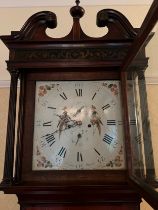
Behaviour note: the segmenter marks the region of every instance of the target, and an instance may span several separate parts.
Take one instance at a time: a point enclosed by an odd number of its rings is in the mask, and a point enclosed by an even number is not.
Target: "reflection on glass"
[[[154,165],[155,169],[155,175],[154,186],[157,192],[158,190],[158,143],[157,139],[158,133],[158,120],[157,122],[158,116],[157,108],[158,106],[158,72],[157,68],[158,64],[157,54],[158,50],[158,25],[157,23],[153,31],[154,34],[146,49],[146,53],[149,58],[148,67],[145,73],[145,77],[147,82],[147,95],[148,99],[149,115],[150,124],[151,132],[151,136],[153,148]]]
[[[143,153],[142,136],[142,127],[140,124],[141,120],[140,122],[141,117],[140,104],[138,99],[139,95],[137,77],[136,77],[135,81],[134,78],[136,75],[136,73],[134,73],[129,76],[132,78],[129,78],[128,83],[128,96],[129,114],[130,133],[131,139],[132,157],[133,169],[135,174],[143,178],[144,176],[145,178],[144,163]]]
[[[157,113],[158,105],[158,73],[157,69],[158,63],[157,55],[158,49],[158,32],[157,25],[154,29],[154,33],[152,33],[146,42],[146,46],[144,45],[131,65],[128,70],[127,90],[128,96],[128,101],[130,132],[131,139],[132,159],[133,172],[134,176],[141,178],[153,188],[158,192],[158,144],[157,140],[158,132],[158,111]],[[144,53],[144,58],[140,56]]]

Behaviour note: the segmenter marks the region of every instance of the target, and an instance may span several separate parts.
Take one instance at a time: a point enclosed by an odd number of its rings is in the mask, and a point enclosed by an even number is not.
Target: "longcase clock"
[[[13,193],[17,195],[22,210],[82,209],[133,210],[138,210],[141,199],[140,194],[129,183],[129,175],[131,164],[130,135],[127,94],[126,73],[121,70],[121,66],[140,30],[133,28],[125,16],[119,12],[111,9],[103,9],[97,13],[97,27],[108,27],[108,33],[99,39],[87,36],[80,27],[80,19],[84,14],[84,9],[79,6],[79,0],[75,5],[70,11],[73,21],[72,29],[68,35],[62,38],[52,38],[46,35],[46,28],[54,29],[57,25],[57,19],[55,13],[48,11],[38,12],[29,18],[20,31],[13,32],[8,36],[1,36],[2,40],[9,49],[10,54],[7,66],[11,76],[10,96],[4,172],[1,188],[5,193]],[[148,60],[145,56],[145,50],[143,47],[132,67],[137,71],[146,67]],[[20,88],[18,117],[18,130],[15,129],[17,92],[17,83],[20,79]],[[15,137],[17,131],[16,152],[14,157]]]

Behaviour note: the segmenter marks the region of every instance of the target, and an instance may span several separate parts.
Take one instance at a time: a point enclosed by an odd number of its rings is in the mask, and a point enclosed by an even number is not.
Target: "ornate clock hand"
[[[59,127],[59,139],[62,131],[63,131],[63,127],[67,128],[68,126],[68,122],[72,121],[71,120],[70,116],[67,114],[67,111],[64,111],[61,115],[57,115],[60,119],[58,123],[57,127]]]
[[[61,135],[61,132],[67,130],[71,128],[75,128],[74,127],[82,125],[82,123],[83,122],[79,121],[72,120],[73,124],[69,124],[68,126],[63,129],[62,130],[58,129],[51,133],[47,134],[43,136],[41,136],[41,138],[46,137],[53,136],[54,134],[59,132],[59,135]]]
[[[58,127],[60,128],[57,130],[59,133],[59,138],[60,138],[62,131],[66,130],[67,129],[73,128],[74,127],[79,126],[83,123],[80,121],[72,120],[71,118],[67,113],[67,111],[64,111],[63,114],[59,115],[57,115],[60,119],[57,126]]]
[[[79,139],[83,136],[79,133],[77,136],[77,140],[75,145],[77,145],[79,141]]]
[[[73,116],[74,117],[76,117],[81,111],[84,107],[83,105],[81,108],[79,108]]]
[[[103,125],[102,120],[101,122],[100,115],[99,117],[97,110],[96,112],[96,108],[93,104],[91,107],[91,116],[90,123],[91,121],[92,125],[96,125],[99,132],[99,136],[101,133],[101,125]]]

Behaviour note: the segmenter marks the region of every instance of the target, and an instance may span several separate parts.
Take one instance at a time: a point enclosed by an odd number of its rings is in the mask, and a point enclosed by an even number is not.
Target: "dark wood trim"
[[[136,192],[132,190],[126,185],[101,185],[91,186],[93,185],[78,186],[74,185],[74,186],[39,186],[24,186],[20,185],[22,186],[13,186],[9,188],[9,187],[5,189],[5,193],[13,194],[16,193],[19,199],[21,205],[36,206],[59,205],[63,204],[64,205],[74,205],[72,204],[81,205],[107,205],[116,206],[114,205],[134,204],[138,206],[139,206],[140,201],[141,203],[140,197]]]
[[[111,61],[107,61],[103,62],[102,61],[96,62],[97,61],[92,62],[88,61],[87,62],[81,61],[82,62],[74,61],[57,61],[53,63],[54,62],[48,61],[50,62],[42,62],[38,61],[34,62],[17,62],[13,61],[7,62],[8,64],[8,68],[12,68],[16,66],[19,69],[27,68],[28,70],[33,69],[37,69],[44,68],[42,69],[49,68],[58,68],[56,67],[62,68],[75,67],[73,68],[79,67],[83,68],[90,67],[94,68],[97,67],[105,67],[103,68],[111,70],[112,68],[116,68],[116,70],[118,70],[120,65],[121,65],[122,61],[121,60],[119,61],[114,61],[116,62]]]
[[[26,22],[20,31],[16,31],[12,32],[10,36],[2,36],[0,37],[6,45],[8,47],[10,47],[10,43],[14,41],[39,41],[43,42],[52,41],[50,42],[59,41],[71,41],[76,40],[80,41],[85,40],[109,40],[107,41],[113,40],[122,41],[133,40],[133,37],[137,34],[137,30],[133,28],[125,16],[119,12],[115,10],[110,9],[106,9],[97,14],[98,15],[97,20],[99,24],[102,20],[101,21],[101,17],[105,16],[104,21],[109,30],[107,34],[106,34],[102,37],[96,38],[87,36],[82,30],[80,25],[79,20],[83,15],[84,14],[83,10],[84,9],[79,6],[75,6],[71,11],[73,10],[73,15],[71,12],[71,16],[72,14],[74,20],[73,22],[72,29],[68,35],[62,38],[52,38],[48,36],[44,31],[48,28],[55,28],[57,25],[57,21],[55,13],[48,11],[42,11],[35,14],[30,17]],[[103,28],[103,23],[102,26]]]
[[[5,157],[5,161],[3,177],[2,185],[11,185],[13,182],[13,177],[14,151],[15,133],[15,128],[16,112],[16,108],[17,90],[17,84],[19,73],[19,71],[14,69],[12,69],[11,72],[11,79],[10,90],[9,105],[8,120],[7,129],[6,144]]]
[[[24,87],[25,83],[24,74],[21,73],[20,76],[20,86],[19,101],[19,105],[18,122],[17,137],[16,154],[15,168],[14,183],[18,184],[20,182],[21,178],[21,172],[22,150],[22,145],[23,127],[24,111],[24,105],[25,101],[24,94]]]
[[[104,209],[109,210],[138,210],[140,209],[138,204],[135,204],[131,203],[125,204],[115,203],[115,206],[114,204],[112,205],[108,204],[100,205],[84,205],[84,206],[80,204],[72,205],[55,205],[52,207],[48,205],[49,206],[43,206],[39,207],[33,206],[35,207],[22,207],[21,210],[81,210],[79,209],[86,210],[106,210]]]
[[[50,69],[45,69],[45,71],[42,71],[42,69],[38,69],[38,73],[34,68],[30,73],[28,71],[26,72],[28,81],[34,81],[38,80],[45,81],[53,80],[60,81],[65,80],[69,81],[80,80],[86,81],[87,80],[104,80],[104,79],[118,80],[120,79],[120,75],[119,71],[113,70],[109,71],[105,71],[105,69],[103,68],[80,68],[75,68],[75,71],[74,69],[69,67],[68,69],[64,68],[65,69],[60,68]]]
[[[158,208],[158,197],[157,193],[154,188],[152,188],[148,185],[150,184],[145,183],[145,181],[141,179],[140,178],[133,175],[129,177],[129,182],[130,186],[135,188],[140,195],[145,199],[147,203],[149,203],[153,209],[157,210]]]
[[[108,30],[109,28],[110,33],[108,32],[107,36],[114,38],[113,35],[117,39],[121,36],[123,36],[125,40],[128,36],[129,39],[135,38],[137,34],[137,30],[133,28],[133,27],[125,16],[119,12],[115,10],[111,9],[102,9],[104,10],[100,10],[97,14],[97,26],[99,27],[103,27],[107,26]],[[117,28],[114,29],[112,24],[111,23],[113,23],[115,25],[117,25]],[[116,30],[115,33],[111,33],[114,30]]]
[[[84,206],[80,204],[73,205],[69,206],[71,205],[64,206],[66,205],[57,206],[55,205],[52,207],[48,206],[44,206],[39,208],[40,207],[25,207],[20,210],[81,210],[79,209],[86,210],[105,210],[106,207],[106,210],[134,210],[132,209],[136,210],[140,210],[139,209],[138,205],[134,204],[123,204],[117,203],[114,205],[115,204],[109,205],[111,204],[97,205],[93,205],[95,204],[87,206],[85,204]]]
[[[120,73],[114,70],[110,72],[95,68],[95,72],[90,69],[86,68],[86,73],[85,71],[81,72],[81,70],[77,68],[75,72],[70,67],[69,71],[61,71],[61,69],[55,69],[54,71],[50,71],[46,69],[45,72],[38,70],[38,73],[33,70],[30,73],[26,72],[25,78],[27,78],[26,81],[27,84],[25,88],[25,101],[26,101],[24,109],[24,124],[23,141],[22,170],[22,183],[28,184],[29,183],[43,185],[43,184],[62,185],[74,185],[76,182],[79,185],[94,184],[92,185],[113,183],[117,184],[126,183],[126,177],[127,173],[126,170],[102,170],[94,171],[89,170],[82,171],[67,171],[32,171],[32,156],[33,146],[32,142],[33,136],[34,113],[35,83],[37,81],[48,81],[52,80],[57,81],[85,80],[83,81],[90,80],[107,80],[105,79],[120,80]],[[117,175],[117,179],[115,178]]]

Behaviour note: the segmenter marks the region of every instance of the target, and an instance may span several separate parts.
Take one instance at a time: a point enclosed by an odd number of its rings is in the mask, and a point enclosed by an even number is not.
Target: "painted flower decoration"
[[[115,166],[120,167],[122,165],[121,161],[122,163],[120,156],[116,156],[114,162],[115,162]]]
[[[44,167],[44,163],[39,160],[37,160],[37,167]]]
[[[96,125],[99,132],[99,136],[101,133],[101,125],[103,125],[103,124],[99,115],[95,106],[93,104],[91,107],[91,112],[90,121],[92,125]]]
[[[52,166],[53,166],[51,162],[47,160],[45,156],[41,156],[41,154],[38,148],[37,149],[37,156],[39,156],[37,160],[37,167],[39,168],[43,167],[41,168],[52,168]]]
[[[43,96],[47,93],[47,90],[45,86],[40,86],[39,89],[38,95],[42,97]]]
[[[111,90],[111,93],[112,91],[114,95],[118,95],[118,88],[116,84],[111,84],[107,87]]]

